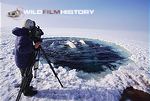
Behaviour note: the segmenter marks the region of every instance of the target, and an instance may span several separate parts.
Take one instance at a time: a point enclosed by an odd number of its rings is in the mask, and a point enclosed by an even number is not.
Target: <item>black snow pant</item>
[[[26,68],[19,68],[21,73],[22,79],[22,83],[23,81],[24,76],[26,76],[27,80],[26,85],[24,89],[27,90],[30,88],[30,84],[32,80],[33,76],[32,72],[32,68],[30,72],[26,72]],[[22,87],[22,86],[23,85],[19,86]]]
[[[22,92],[25,92],[29,90],[30,88],[30,84],[32,80],[33,76],[32,72],[32,68],[35,62],[35,56],[34,52],[31,56],[30,61],[29,59],[30,63],[29,61],[29,67],[23,68],[19,68],[21,73],[22,78],[22,82],[20,86],[21,87],[22,87],[24,78],[26,78],[26,83],[25,81],[26,85],[24,88],[24,91]]]

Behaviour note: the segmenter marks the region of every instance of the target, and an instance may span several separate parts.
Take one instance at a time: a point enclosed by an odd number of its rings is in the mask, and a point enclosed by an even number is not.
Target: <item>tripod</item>
[[[61,86],[62,88],[63,86],[55,71],[52,65],[51,66],[51,62],[48,57],[46,53],[42,47],[41,45],[36,51],[35,53],[34,62],[31,63],[30,66],[31,64],[30,68],[27,68],[25,72],[27,72],[24,74],[27,74],[27,75],[24,76],[22,82],[21,81],[21,86],[17,96],[16,101],[19,101],[20,98],[22,93],[24,90],[27,84],[28,78],[28,74],[29,74],[32,72],[32,67],[34,64],[34,71],[35,69],[34,74],[34,78],[36,78],[37,69],[38,69],[40,55],[41,53],[39,52],[42,52],[46,60],[49,65],[50,68],[57,79],[59,83]],[[32,57],[31,60],[33,59]]]
[[[58,77],[52,65],[51,66],[51,62],[48,57],[45,51],[42,47],[41,45],[40,47],[37,51],[36,53],[36,57],[34,67],[35,72],[34,73],[35,75],[34,76],[36,79],[36,73],[38,68],[40,55],[40,52],[42,52],[46,60],[49,65],[49,66],[51,69],[53,73],[57,79],[59,83],[61,86],[62,88],[63,86]]]

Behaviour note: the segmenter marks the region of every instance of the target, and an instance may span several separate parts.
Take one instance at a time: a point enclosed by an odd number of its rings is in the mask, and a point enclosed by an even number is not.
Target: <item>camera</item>
[[[41,36],[44,34],[42,30],[41,30],[39,26],[34,26],[33,28],[29,30],[29,34],[31,38],[35,43],[38,42],[42,42]]]

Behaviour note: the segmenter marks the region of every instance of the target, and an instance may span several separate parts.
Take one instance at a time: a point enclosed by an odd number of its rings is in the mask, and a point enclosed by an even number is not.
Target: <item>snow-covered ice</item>
[[[137,89],[150,93],[150,76],[149,57],[148,42],[144,42],[139,40],[133,40],[129,39],[121,38],[114,33],[115,37],[111,38],[110,34],[116,32],[110,31],[108,35],[106,31],[89,30],[69,29],[60,29],[59,32],[55,32],[55,29],[44,28],[42,25],[41,27],[45,33],[44,37],[72,37],[79,37],[84,38],[97,39],[109,42],[112,44],[115,44],[122,47],[126,50],[132,55],[129,58],[134,62],[130,62],[126,65],[120,66],[118,70],[112,71],[112,73],[105,76],[102,74],[90,74],[82,72],[83,71],[78,72],[74,69],[68,71],[67,69],[60,66],[54,70],[57,72],[60,79],[65,88],[61,88],[57,80],[50,69],[48,64],[44,62],[40,61],[40,66],[38,70],[37,77],[36,79],[33,79],[32,84],[40,91],[37,95],[33,97],[26,97],[22,95],[21,100],[22,101],[75,101],[73,100],[82,101],[119,101],[122,92],[126,87],[131,86]],[[13,20],[9,18],[6,22],[13,21],[14,26],[9,26],[1,27],[1,31],[0,36],[1,36],[0,45],[0,76],[1,74],[0,81],[0,101],[14,101],[20,88],[14,88],[14,85],[20,83],[21,76],[18,69],[15,64],[14,59],[13,51],[14,47],[15,36],[11,32],[12,28],[17,25],[19,20]],[[69,43],[70,47],[75,47],[70,41]],[[84,41],[79,41],[84,45]],[[127,34],[126,38],[131,35]],[[125,32],[127,33],[133,33],[131,32]],[[117,32],[120,33],[122,32]]]
[[[98,100],[105,101],[118,101],[120,97],[120,95],[124,88],[128,86],[132,86],[137,89],[139,89],[145,91],[149,93],[150,89],[149,90],[150,84],[150,75],[148,55],[149,54],[148,49],[146,46],[142,45],[142,46],[135,41],[130,42],[114,40],[113,41],[108,39],[102,39],[102,37],[103,36],[97,35],[101,37],[100,40],[103,40],[111,42],[125,48],[127,50],[132,54],[130,58],[133,62],[130,63],[125,66],[121,66],[118,70],[114,71],[110,74],[109,74],[104,77],[103,78],[101,73],[101,75],[95,75],[97,76],[96,78],[94,74],[90,74],[82,72],[78,72],[74,69],[69,71],[62,67],[61,66],[57,69],[55,69],[58,74],[58,76],[62,82],[65,87],[66,88],[61,88],[59,84],[50,69],[48,65],[49,64],[44,64],[40,63],[40,67],[38,71],[37,78],[38,79],[33,79],[32,85],[36,85],[36,86],[39,91],[39,92],[35,97],[29,98],[22,96],[22,101],[27,100],[36,101],[65,100],[86,100],[84,101],[89,100],[94,101],[92,100],[100,101]],[[20,83],[20,75],[19,71],[15,65],[14,61],[14,57],[12,53],[13,52],[14,44],[15,37],[11,34],[11,29],[6,29],[8,30],[2,30],[0,48],[1,46],[0,62],[1,66],[0,71],[1,76],[0,83],[0,87],[1,91],[0,95],[1,97],[1,101],[7,101],[14,100],[18,92],[18,89],[13,87],[15,84]],[[49,37],[54,36],[50,34],[46,34],[48,35],[44,35],[44,37]],[[90,38],[96,39],[91,35],[90,33],[89,38]],[[75,36],[70,34],[67,36]],[[66,36],[68,35],[63,35]]]

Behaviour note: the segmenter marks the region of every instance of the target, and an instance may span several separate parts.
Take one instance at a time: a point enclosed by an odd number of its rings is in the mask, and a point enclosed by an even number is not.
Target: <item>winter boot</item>
[[[27,89],[23,92],[24,96],[31,96],[31,97],[37,94],[37,90],[34,90],[30,88]]]

